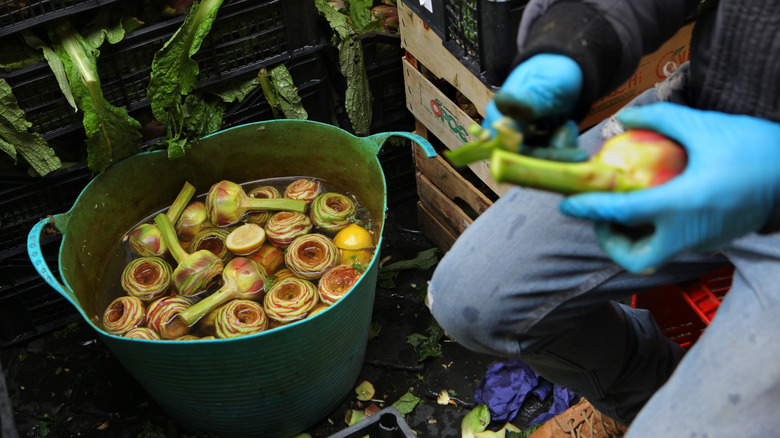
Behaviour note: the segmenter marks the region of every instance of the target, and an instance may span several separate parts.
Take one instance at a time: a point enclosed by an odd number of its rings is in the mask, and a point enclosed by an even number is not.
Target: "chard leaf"
[[[354,27],[350,24],[348,18],[331,7],[326,0],[314,0],[319,12],[328,22],[335,33],[334,37],[339,54],[339,63],[341,72],[347,81],[347,87],[345,95],[345,108],[355,133],[359,135],[368,135],[372,118],[371,93],[367,77],[360,38]]]
[[[172,158],[183,156],[189,147],[189,142],[180,142],[184,128],[184,103],[182,97],[187,95],[197,87],[199,68],[192,56],[198,52],[204,39],[211,29],[223,0],[204,0],[193,5],[181,26],[154,56],[152,63],[151,79],[146,97],[150,100],[153,114],[157,120],[166,125],[169,134],[168,147],[168,155]]]
[[[19,106],[10,86],[5,80],[0,78],[0,150],[11,156],[16,164],[19,154],[23,157],[37,174],[44,175],[61,167],[61,162],[53,150],[39,134],[27,131],[31,124],[26,120],[24,111]]]
[[[113,163],[139,152],[141,140],[140,123],[131,117],[125,109],[113,106],[103,96],[97,69],[97,59],[100,53],[98,49],[90,44],[66,21],[55,27],[51,33],[55,51],[64,64],[71,91],[78,107],[83,113],[83,124],[87,137],[86,141],[88,157],[87,164],[91,170],[101,172]]]
[[[279,65],[268,71],[263,68],[259,74],[260,81],[266,99],[271,106],[275,116],[278,118],[278,114],[277,109],[281,111],[285,118],[307,120],[308,115],[302,104],[298,91],[288,70],[284,65]]]
[[[75,113],[78,109],[69,84],[64,63],[60,57],[56,54],[52,48],[36,35],[26,31],[21,34],[27,45],[35,49],[41,50],[45,59],[48,63],[58,83],[59,87],[67,101],[74,110]]]
[[[353,24],[357,29],[361,29],[371,21],[371,9],[373,5],[373,0],[348,0],[346,2],[350,17]]]
[[[126,15],[122,8],[115,5],[105,8],[100,8],[93,19],[81,29],[84,37],[90,44],[96,47],[100,47],[105,41],[114,44],[124,39],[125,34],[142,26],[144,24],[138,18]]]
[[[185,117],[185,130],[193,140],[208,135],[217,131],[221,128],[224,111],[224,107],[218,103],[212,103],[198,93],[193,93],[185,99],[184,113]]]
[[[260,79],[259,74],[253,74],[247,79],[242,76],[231,80],[220,82],[208,88],[208,91],[221,99],[224,103],[242,102],[244,98],[260,86]]]

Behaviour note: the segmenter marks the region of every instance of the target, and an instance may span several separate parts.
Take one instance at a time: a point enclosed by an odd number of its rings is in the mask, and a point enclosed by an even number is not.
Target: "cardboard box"
[[[635,97],[666,79],[668,75],[674,72],[677,67],[690,60],[690,41],[693,22],[682,28],[671,38],[652,54],[647,55],[641,59],[634,75],[611,94],[594,103],[584,119],[579,125],[582,130],[596,124],[615,113]]]

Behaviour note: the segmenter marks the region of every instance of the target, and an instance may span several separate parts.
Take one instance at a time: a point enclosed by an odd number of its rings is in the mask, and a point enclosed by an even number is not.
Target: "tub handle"
[[[44,227],[52,222],[52,218],[45,218],[38,222],[31,230],[28,235],[27,248],[28,254],[34,267],[39,274],[49,285],[66,298],[78,308],[78,303],[76,302],[75,293],[57,279],[50,269],[45,259],[44,259],[40,242],[40,237],[43,231]]]
[[[403,131],[393,131],[389,132],[377,133],[367,137],[374,141],[376,145],[375,153],[378,153],[385,141],[392,136],[399,136],[404,137],[418,144],[424,151],[427,157],[434,157],[438,155],[430,142],[425,138],[417,134]]]

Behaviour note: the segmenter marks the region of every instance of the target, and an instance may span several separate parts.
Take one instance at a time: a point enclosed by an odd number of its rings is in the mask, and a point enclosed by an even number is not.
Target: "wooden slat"
[[[407,107],[422,125],[448,148],[455,150],[474,138],[467,132],[466,128],[475,122],[463,111],[419,72],[407,58],[403,60],[404,69]],[[511,186],[504,183],[497,183],[492,177],[486,161],[472,163],[469,167],[485,184],[499,196],[503,195]]]
[[[450,249],[458,237],[447,229],[445,225],[439,222],[420,201],[417,205],[418,217],[418,222],[421,230],[426,237],[438,248],[444,253]]]
[[[439,222],[443,223],[453,234],[459,235],[473,222],[472,218],[459,206],[453,200],[449,198],[430,181],[423,175],[417,172],[417,189],[420,200],[423,204]]]
[[[414,155],[415,165],[417,172],[422,174],[446,196],[450,199],[460,199],[472,208],[477,214],[481,214],[492,205],[492,201],[472,184],[462,176],[441,156],[433,157],[426,157],[422,150],[417,147],[414,150]]]

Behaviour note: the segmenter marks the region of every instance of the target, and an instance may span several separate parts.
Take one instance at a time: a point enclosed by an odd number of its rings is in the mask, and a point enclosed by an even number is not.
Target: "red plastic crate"
[[[705,275],[698,279],[660,287],[632,296],[632,307],[646,309],[651,312],[665,336],[673,340],[685,348],[690,348],[696,341],[712,320],[723,298],[731,287],[734,270],[733,266],[728,266]]]

